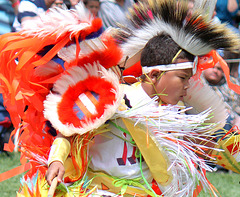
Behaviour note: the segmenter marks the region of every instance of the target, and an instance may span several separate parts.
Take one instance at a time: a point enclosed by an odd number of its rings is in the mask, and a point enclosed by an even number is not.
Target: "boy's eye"
[[[178,77],[184,80],[187,78],[185,77],[180,76]]]

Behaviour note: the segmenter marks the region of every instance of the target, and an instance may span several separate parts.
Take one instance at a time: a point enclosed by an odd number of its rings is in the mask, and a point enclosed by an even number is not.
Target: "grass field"
[[[240,175],[235,173],[229,174],[231,173],[207,173],[207,176],[210,182],[216,187],[219,192],[220,196],[225,197],[240,197]],[[23,175],[19,175],[17,176],[0,183],[0,197],[16,197],[16,191],[18,191],[20,177]],[[21,154],[17,153],[12,153],[9,158],[4,154],[0,154],[0,173],[4,172],[20,165],[19,159]],[[209,195],[202,192],[201,193],[199,197],[209,197]]]
[[[0,196],[3,197],[16,197],[16,191],[18,191],[20,180],[19,182],[21,175],[19,175],[2,182],[0,182]],[[5,153],[1,153],[0,156],[0,173],[7,171],[16,167],[20,165],[21,165],[19,159],[20,161],[20,154],[18,153],[10,153],[10,157],[6,156],[6,154]]]

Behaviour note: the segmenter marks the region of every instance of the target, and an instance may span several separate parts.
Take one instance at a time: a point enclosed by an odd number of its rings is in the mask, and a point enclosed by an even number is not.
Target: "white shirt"
[[[111,123],[109,123],[109,127],[111,131],[100,135],[96,136],[90,146],[89,156],[90,162],[89,166],[92,170],[97,171],[101,171],[106,173],[112,176],[128,179],[132,179],[141,177],[141,173],[140,168],[139,159],[135,158],[135,154],[136,148],[132,144],[127,141],[131,141],[131,136],[123,132],[117,128]],[[145,92],[140,85],[136,87],[124,86],[124,91],[132,106],[139,104],[139,102],[144,101],[144,99],[151,100],[151,99]],[[149,171],[148,167],[145,162],[142,162],[142,168],[144,176],[148,181],[152,181],[152,177]],[[117,125],[125,129],[125,127],[120,118],[115,120],[110,120]],[[123,155],[125,151],[126,155]]]

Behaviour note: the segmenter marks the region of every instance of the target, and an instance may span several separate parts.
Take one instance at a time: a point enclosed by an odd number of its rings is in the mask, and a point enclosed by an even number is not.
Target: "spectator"
[[[70,9],[74,9],[76,5],[81,1],[79,0],[69,0],[70,4]]]
[[[226,22],[231,24],[232,26],[233,24],[232,16],[233,18],[237,13],[239,6],[239,0],[217,0],[216,9],[217,15],[221,22]]]
[[[55,0],[51,7],[59,7],[65,9],[75,9],[75,7],[79,2],[79,0]]]
[[[228,109],[229,117],[226,124],[225,129],[229,130],[230,128],[231,130],[232,125],[237,125],[240,129],[239,124],[240,126],[240,120],[239,113],[240,115],[239,95],[234,92],[233,90],[229,89],[222,69],[220,64],[218,63],[212,68],[206,69],[203,73],[203,80],[212,87],[214,91],[216,91],[219,96],[225,101],[226,107]],[[237,79],[231,76],[230,77],[231,81],[237,84],[238,84]]]
[[[12,126],[9,113],[8,112],[5,108],[5,107],[3,103],[3,97],[1,93],[0,95],[0,153],[4,151],[4,143],[7,143],[9,139],[10,134],[12,130]]]
[[[22,27],[22,22],[33,18],[34,17],[38,16],[43,13],[45,12],[51,7],[55,0],[22,0],[19,5],[19,12],[17,16],[14,21],[13,28],[14,26],[14,31],[20,31]]]
[[[229,51],[224,51],[223,56],[223,57],[228,64],[228,65],[230,69],[230,75],[239,80],[239,60],[236,60],[240,58],[240,53],[233,53]]]
[[[12,30],[12,26],[14,19],[15,14],[17,14],[19,2],[18,0],[0,0],[0,35],[11,32]],[[0,153],[4,151],[4,143],[7,143],[12,129],[10,129],[11,123],[10,117],[3,103],[3,97],[1,93],[0,95]]]
[[[94,16],[98,16],[98,12],[100,8],[100,1],[98,0],[85,0],[83,1],[85,6]]]
[[[51,7],[53,8],[54,7],[64,8],[64,4],[65,5],[63,0],[55,0]]]
[[[0,35],[7,33],[12,31],[12,26],[14,19],[16,13],[17,15],[19,1],[17,0],[10,0],[12,1],[6,0],[0,0]]]
[[[228,27],[235,31],[239,33],[238,29],[234,27],[234,23],[233,18],[234,17],[236,16],[239,9],[239,0],[217,0],[216,8],[217,16],[223,24],[224,22],[228,23]]]
[[[128,10],[133,5],[134,1],[132,0],[101,0],[100,8],[99,13],[99,17],[102,19],[104,28],[107,28],[111,26],[113,27],[117,27],[117,23],[123,24],[124,25],[128,25],[127,19],[126,15],[129,13]]]
[[[20,2],[20,0],[8,0],[11,2],[13,10],[14,10],[14,14],[17,15],[18,13],[18,9]]]

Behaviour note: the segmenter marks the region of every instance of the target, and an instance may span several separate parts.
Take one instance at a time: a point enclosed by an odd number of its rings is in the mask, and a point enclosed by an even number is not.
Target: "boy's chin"
[[[160,98],[161,101],[160,102],[164,105],[177,105],[179,101],[183,101],[183,96],[178,97],[172,98],[171,99],[167,97]]]
[[[177,100],[171,101],[167,104],[173,105],[177,105],[181,100],[183,103],[183,97],[182,97]]]
[[[165,105],[174,105],[178,104],[179,101],[168,101],[166,102],[162,101],[162,104]]]

